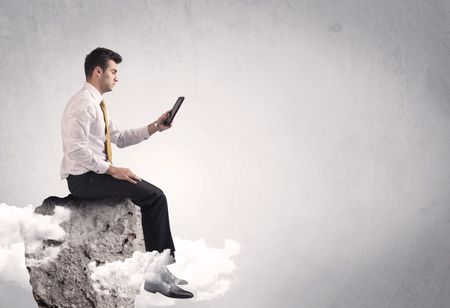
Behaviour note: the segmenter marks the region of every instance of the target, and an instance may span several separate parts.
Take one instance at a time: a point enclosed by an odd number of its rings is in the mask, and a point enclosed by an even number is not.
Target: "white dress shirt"
[[[62,179],[67,178],[70,174],[75,175],[83,174],[89,171],[93,171],[100,174],[105,173],[111,164],[106,159],[105,148],[105,124],[103,114],[100,105],[102,97],[99,91],[90,83],[86,82],[81,90],[71,98],[65,108],[62,119],[62,124],[63,156],[60,174]],[[120,148],[136,144],[145,140],[150,136],[147,125],[143,127],[134,129],[121,129],[108,113],[111,142],[115,144]]]

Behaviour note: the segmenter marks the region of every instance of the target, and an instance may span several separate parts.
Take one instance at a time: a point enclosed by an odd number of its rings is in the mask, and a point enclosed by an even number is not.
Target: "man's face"
[[[112,91],[112,90],[114,86],[118,81],[118,77],[117,64],[112,60],[108,60],[107,64],[107,68],[101,73],[100,80],[100,86],[103,93]]]

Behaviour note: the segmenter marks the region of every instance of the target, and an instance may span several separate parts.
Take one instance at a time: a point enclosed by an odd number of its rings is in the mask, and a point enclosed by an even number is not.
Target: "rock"
[[[60,206],[70,210],[70,218],[60,224],[65,233],[61,239],[43,238],[36,249],[36,243],[31,241],[25,241],[25,252],[26,262],[34,297],[40,308],[46,307],[71,308],[91,308],[134,307],[134,298],[119,296],[115,290],[106,290],[106,292],[95,292],[91,278],[90,265],[94,261],[97,265],[129,258],[136,251],[145,251],[141,223],[140,209],[128,199],[78,199],[70,195],[65,198],[50,197],[44,200],[43,204],[35,209],[35,213],[43,215],[54,215],[56,206]]]

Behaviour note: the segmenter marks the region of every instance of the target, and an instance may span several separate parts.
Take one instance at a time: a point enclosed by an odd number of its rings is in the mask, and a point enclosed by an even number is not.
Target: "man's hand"
[[[141,179],[130,170],[127,168],[116,167],[112,165],[111,164],[106,173],[117,179],[121,180],[125,180],[130,182],[137,185],[137,181],[141,181]]]
[[[171,110],[168,110],[160,116],[156,122],[158,126],[158,129],[160,132],[170,128],[172,127],[172,124],[171,124],[168,126],[167,127],[164,123],[168,117]]]

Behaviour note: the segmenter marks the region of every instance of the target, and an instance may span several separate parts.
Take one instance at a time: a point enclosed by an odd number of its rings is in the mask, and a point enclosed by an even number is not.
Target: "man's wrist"
[[[112,174],[114,171],[115,167],[112,165],[110,165],[106,172],[106,174],[112,175]]]
[[[154,122],[148,125],[148,131],[150,135],[151,135],[156,132],[159,132],[160,131],[160,127],[158,123],[157,122],[157,121]]]

